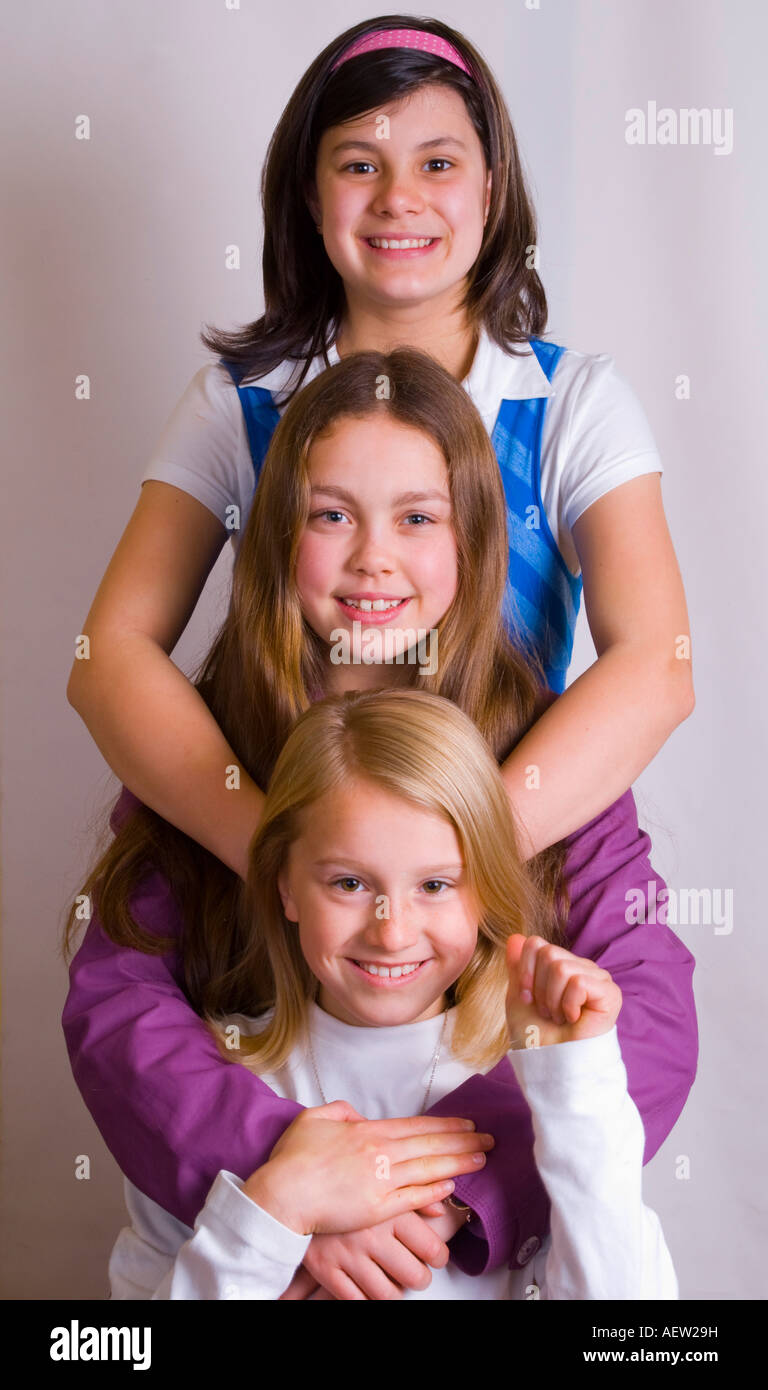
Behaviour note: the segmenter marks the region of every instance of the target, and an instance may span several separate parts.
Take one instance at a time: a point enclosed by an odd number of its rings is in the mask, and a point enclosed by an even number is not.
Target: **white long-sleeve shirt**
[[[429,1288],[405,1293],[405,1298],[594,1300],[609,1299],[678,1299],[677,1279],[657,1214],[642,1202],[643,1124],[629,1092],[616,1027],[597,1038],[509,1052],[508,1059],[532,1112],[535,1161],[551,1202],[550,1233],[523,1269],[498,1269],[472,1277],[451,1264],[433,1272]],[[109,1261],[112,1299],[207,1300],[279,1298],[302,1261],[311,1239],[282,1225],[244,1194],[242,1179],[223,1169],[214,1181],[192,1230],[125,1181],[125,1193],[131,1224],[120,1232]],[[391,1028],[351,1027],[312,1005],[310,1027],[319,1076],[326,1098],[346,1100],[369,1119],[419,1114],[423,1104],[445,1016]],[[308,1054],[298,1047],[279,1072],[262,1076],[276,1093],[310,1107],[324,1104]],[[450,1010],[430,1095],[431,1105],[460,1086],[475,1071],[452,1055],[450,1043],[454,1013]],[[257,1032],[264,1022],[232,1017],[243,1033]]]

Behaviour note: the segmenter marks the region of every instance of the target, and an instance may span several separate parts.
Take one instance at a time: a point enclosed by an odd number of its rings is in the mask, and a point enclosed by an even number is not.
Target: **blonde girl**
[[[226,1168],[218,1173],[192,1231],[126,1182],[131,1227],[121,1231],[110,1261],[111,1297],[169,1299],[280,1298],[315,1234],[353,1232],[445,1196],[452,1182],[428,1182],[430,1163],[436,1178],[484,1164],[491,1136],[460,1132],[448,1137],[456,1152],[423,1159],[399,1117],[441,1099],[458,1081],[499,1065],[515,1075],[533,1115],[536,1162],[551,1200],[551,1232],[525,1270],[500,1269],[472,1278],[451,1264],[438,1269],[428,1287],[410,1295],[438,1299],[675,1299],[677,1281],[657,1216],[641,1202],[643,1126],[630,1096],[615,1025],[622,994],[607,971],[536,934],[547,913],[518,855],[508,798],[494,758],[471,721],[453,704],[437,696],[409,689],[332,697],[313,706],[298,720],[277,761],[252,855],[243,911],[252,928],[246,949],[231,971],[231,996],[239,1011],[211,1022],[227,1060],[240,1061],[280,1094],[309,1107],[284,1133],[267,1160],[243,1181]],[[552,1018],[519,997],[524,956],[539,961]]]

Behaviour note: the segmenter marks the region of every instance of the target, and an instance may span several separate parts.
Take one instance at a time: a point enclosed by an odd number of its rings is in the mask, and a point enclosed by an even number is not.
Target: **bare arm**
[[[525,856],[550,846],[587,822],[624,794],[694,706],[688,615],[683,585],[663,509],[659,473],[643,475],[619,486],[588,507],[572,528],[583,575],[585,608],[598,659],[549,707],[505,762],[502,771],[519,824],[529,838]],[[538,768],[538,786],[526,769]]]
[[[100,585],[82,631],[90,638],[90,657],[73,661],[66,697],[80,715],[112,771],[139,799],[245,877],[248,846],[258,824],[264,801],[262,792],[241,768],[239,790],[227,790],[225,768],[239,762],[198,692],[169,657],[187,625],[208,576],[228,536],[225,526],[204,505],[171,484],[148,480]]]

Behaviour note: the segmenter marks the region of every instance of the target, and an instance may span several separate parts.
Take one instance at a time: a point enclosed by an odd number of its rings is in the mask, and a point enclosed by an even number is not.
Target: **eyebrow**
[[[362,149],[372,151],[381,151],[382,140],[374,141],[369,141],[354,139],[350,139],[337,143],[330,152],[333,156],[345,150],[352,149]],[[451,145],[466,152],[466,144],[455,136],[446,135],[437,137],[421,142],[414,147],[418,151],[422,151],[439,146]]]
[[[324,868],[335,867],[339,869],[353,869],[357,867],[360,872],[368,872],[367,867],[353,860],[345,858],[332,857],[316,860],[313,864],[313,868]],[[417,876],[428,877],[440,874],[451,873],[458,875],[464,872],[464,863],[452,863],[437,866],[430,865],[416,870]]]
[[[429,491],[411,491],[403,493],[392,499],[392,505],[399,505],[430,501],[442,501],[450,504],[450,496],[443,491],[437,490]],[[350,502],[354,502],[354,496],[343,488],[333,485],[318,484],[311,488],[311,493],[335,497]]]

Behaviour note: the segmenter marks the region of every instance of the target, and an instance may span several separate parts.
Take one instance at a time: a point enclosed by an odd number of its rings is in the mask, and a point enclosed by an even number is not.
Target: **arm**
[[[551,1201],[551,1238],[532,1263],[529,1283],[539,1284],[541,1299],[579,1301],[605,1299],[678,1299],[677,1279],[658,1217],[642,1200],[643,1126],[636,1107],[629,1096],[616,1027],[585,1040],[511,1051],[508,1056],[531,1109],[535,1134],[534,1157]]]
[[[156,1299],[279,1299],[308,1248],[311,1231],[337,1232],[396,1217],[443,1196],[453,1186],[450,1176],[471,1167],[476,1144],[487,1147],[491,1137],[468,1133],[461,1123],[421,1117],[368,1121],[344,1101],[302,1111],[277,1142],[267,1162],[259,1166],[245,1182],[223,1169],[217,1176],[191,1232],[144,1197],[128,1188],[126,1195],[132,1217],[132,1228],[121,1233],[109,1264],[113,1294],[131,1297],[137,1289]],[[386,1174],[379,1171],[376,1156],[383,1151],[391,1161]]]
[[[277,1300],[289,1283],[307,1248],[310,1238],[297,1233],[276,1220],[244,1194],[242,1180],[223,1169],[217,1176],[195,1222],[194,1233],[180,1248],[166,1275],[151,1296],[153,1301],[176,1300]]]
[[[62,1020],[73,1073],[84,1100],[110,1150],[129,1181],[167,1214],[191,1229],[219,1172],[227,1170],[251,1180],[281,1148],[284,1133],[305,1110],[299,1103],[277,1096],[255,1073],[222,1057],[211,1031],[192,1009],[182,991],[179,952],[159,956],[115,946],[105,935],[95,914],[70,968],[70,988]],[[427,1135],[425,1168],[448,1162],[447,1179],[474,1166],[470,1154],[493,1143],[489,1136],[467,1131],[463,1121],[454,1116],[444,1124],[421,1116],[371,1124],[396,1129],[398,1135]],[[180,939],[181,923],[167,881],[157,872],[148,875],[132,898],[131,909],[144,929],[156,935]],[[110,821],[115,829],[130,809],[131,793],[123,793]],[[418,1205],[437,1201],[445,1193],[417,1188]],[[405,1203],[380,1219],[403,1217],[415,1204]],[[379,1179],[372,1185],[380,1202],[390,1189]],[[432,1136],[438,1134],[443,1145],[432,1158]]]
[[[626,791],[694,706],[690,651],[679,644],[680,636],[689,637],[689,622],[683,586],[663,508],[659,473],[639,476],[613,489],[587,508],[573,525],[572,532],[583,574],[585,608],[598,659],[549,707],[504,763],[502,770],[518,822],[528,835],[526,853],[533,854],[557,842]],[[526,768],[533,764],[539,768],[539,787],[526,788]]]
[[[648,1162],[670,1132],[682,1110],[697,1070],[698,1038],[692,983],[694,957],[667,926],[635,925],[626,896],[640,891],[646,901],[653,881],[659,894],[665,886],[649,862],[650,839],[639,830],[634,799],[630,790],[605,811],[567,838],[568,854],[566,868],[571,904],[567,936],[570,951],[596,961],[610,972],[624,995],[617,1028],[631,1095],[641,1115],[645,1131],[644,1162]],[[433,1107],[431,1113],[460,1113],[475,1121],[477,1129],[493,1133],[496,1143],[481,1173],[457,1179],[454,1195],[474,1210],[476,1218],[460,1230],[451,1245],[453,1259],[468,1273],[479,1273],[505,1262],[521,1268],[531,1256],[530,1241],[544,1242],[549,1218],[549,1200],[535,1164],[530,1108],[505,1058],[490,1074],[474,1077]]]
[[[218,1172],[225,1167],[246,1178],[258,1163],[266,1161],[276,1141],[303,1107],[277,1096],[252,1071],[223,1059],[208,1027],[191,1008],[182,990],[178,953],[158,957],[114,945],[104,934],[95,914],[70,967],[70,988],[62,1020],[72,1070],[84,1100],[111,1153],[131,1183],[190,1228]],[[140,925],[160,936],[180,937],[178,913],[165,880],[157,872],[147,879],[131,903]],[[126,807],[126,794],[113,815],[113,826]]]
[[[74,661],[66,693],[113,771],[146,804],[245,877],[248,846],[258,824],[264,796],[242,768],[238,792],[226,788],[224,768],[238,760],[198,692],[169,657],[188,622],[207,577],[228,535],[225,527],[207,507],[175,486],[157,480],[144,483],[136,509],[113,555],[83,627],[90,640],[90,657]]]

